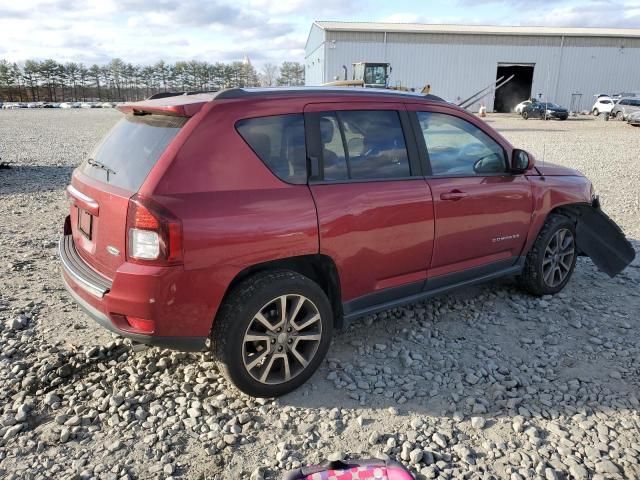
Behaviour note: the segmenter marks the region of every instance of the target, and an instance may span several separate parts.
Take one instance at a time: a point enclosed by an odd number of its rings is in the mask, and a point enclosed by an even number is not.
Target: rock
[[[573,478],[574,477],[577,480],[587,480],[588,478],[588,472],[586,468],[582,465],[576,463],[572,463],[569,468],[569,472]]]
[[[63,428],[60,433],[60,435],[59,439],[60,443],[65,443],[69,440],[71,433],[69,429],[65,428]]]
[[[608,474],[613,474],[617,475],[620,473],[618,467],[610,460],[601,460],[595,464],[595,470],[597,473]]]
[[[262,467],[256,467],[252,472],[250,478],[250,480],[264,480],[264,468]]]
[[[339,461],[344,460],[345,456],[344,452],[340,451],[335,451],[328,455],[327,458],[330,461]]]
[[[417,464],[422,460],[423,456],[423,450],[417,448],[412,450],[409,454],[409,458],[412,465],[416,465]]]
[[[117,451],[121,449],[123,447],[123,443],[119,440],[117,440],[113,442],[106,445],[107,450],[112,453]]]
[[[163,472],[167,475],[172,475],[174,471],[174,466],[170,463],[166,463],[163,468]]]
[[[380,439],[380,435],[379,432],[375,431],[373,431],[369,436],[368,441],[370,445],[374,445],[378,443]]]
[[[447,444],[447,441],[445,437],[439,433],[437,433],[437,432],[433,434],[432,439],[436,444],[442,448],[446,448]]]
[[[59,404],[61,401],[59,396],[54,393],[50,392],[45,395],[44,402],[47,406],[51,407],[56,404]]]
[[[16,436],[22,430],[25,425],[21,423],[18,424],[10,427],[4,432],[3,439],[6,440],[10,439]]]
[[[519,415],[514,417],[512,421],[512,425],[513,431],[517,433],[521,433],[523,431],[524,427],[524,418]]]
[[[22,329],[25,325],[23,324],[19,318],[13,318],[9,320],[5,323],[5,327],[7,330],[14,331]]]
[[[479,377],[472,373],[470,373],[466,375],[465,379],[469,384],[474,385],[479,381]]]
[[[471,425],[476,429],[483,429],[486,423],[486,419],[483,417],[476,416],[471,418]]]

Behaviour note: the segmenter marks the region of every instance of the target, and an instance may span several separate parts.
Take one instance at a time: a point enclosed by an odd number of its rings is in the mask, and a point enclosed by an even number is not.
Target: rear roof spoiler
[[[203,94],[185,95],[179,95],[161,98],[149,99],[138,102],[127,103],[117,106],[118,111],[127,114],[141,115],[148,114],[154,114],[190,117],[196,114],[203,106],[214,98],[216,94],[201,93]]]

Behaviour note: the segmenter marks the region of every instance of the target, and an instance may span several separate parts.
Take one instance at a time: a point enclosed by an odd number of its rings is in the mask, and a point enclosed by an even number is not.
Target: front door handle
[[[441,200],[455,201],[459,200],[468,196],[468,194],[458,190],[453,190],[453,191],[441,194],[440,197]]]

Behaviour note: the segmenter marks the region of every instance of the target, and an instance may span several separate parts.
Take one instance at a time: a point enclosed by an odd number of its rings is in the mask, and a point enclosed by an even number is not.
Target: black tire
[[[521,114],[523,119],[526,120],[529,118],[528,112],[524,111],[523,110],[522,114]]]
[[[592,114],[593,112],[593,116],[599,116],[600,113],[598,109],[596,108],[594,108]]]
[[[569,218],[563,215],[557,214],[550,214],[538,235],[531,249],[527,254],[523,271],[519,278],[520,283],[523,288],[530,293],[537,296],[550,295],[560,292],[565,286],[570,279],[574,271],[578,252],[575,243],[576,234],[574,222]],[[573,245],[574,251],[568,272],[562,281],[556,285],[549,285],[545,280],[543,274],[543,262],[545,259],[545,251],[550,244],[555,234],[564,229],[568,230],[573,235]]]
[[[230,292],[220,308],[216,318],[212,334],[212,351],[223,375],[241,391],[255,397],[269,398],[281,396],[294,390],[308,380],[322,362],[330,345],[333,327],[333,315],[331,305],[324,291],[314,282],[308,278],[295,272],[284,270],[259,273],[243,281]],[[244,352],[244,344],[245,334],[258,313],[274,299],[284,295],[301,295],[310,300],[320,315],[321,329],[321,338],[313,356],[302,371],[289,380],[274,384],[264,383],[254,378],[245,365]]]

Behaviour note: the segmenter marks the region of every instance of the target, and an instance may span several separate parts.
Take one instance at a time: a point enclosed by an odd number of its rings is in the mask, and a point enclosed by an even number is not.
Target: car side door
[[[423,288],[428,264],[431,258],[434,230],[433,207],[430,189],[423,176],[413,131],[403,104],[381,102],[377,104],[352,102],[346,103],[314,103],[305,107],[305,123],[311,177],[308,184],[317,208],[321,253],[334,259],[339,273],[345,318],[356,312],[365,313],[369,308],[420,292]]]
[[[513,266],[518,262],[527,237],[533,207],[531,186],[526,176],[513,174],[508,171],[508,157],[511,153],[509,144],[482,122],[471,115],[445,106],[424,107],[412,105],[410,109],[421,155],[425,163],[426,178],[432,190],[435,215],[435,235],[433,256],[428,272],[429,278],[463,272],[474,274],[496,271]]]

